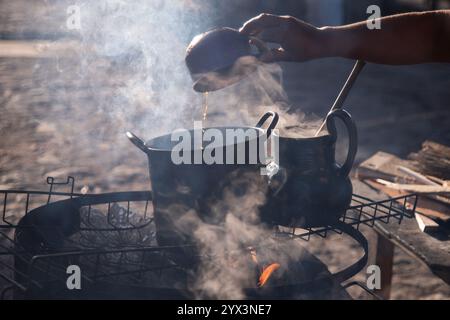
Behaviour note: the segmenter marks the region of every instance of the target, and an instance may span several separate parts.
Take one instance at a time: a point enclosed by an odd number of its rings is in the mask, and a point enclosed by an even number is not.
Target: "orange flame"
[[[280,269],[280,264],[276,263],[272,263],[274,264],[271,264],[265,268],[263,270],[259,278],[258,287],[260,287],[264,286],[274,271],[276,271],[279,267]]]

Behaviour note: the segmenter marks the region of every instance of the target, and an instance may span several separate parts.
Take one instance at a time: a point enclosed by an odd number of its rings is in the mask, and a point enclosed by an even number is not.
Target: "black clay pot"
[[[273,179],[275,184],[280,184],[276,192],[269,197],[266,204],[261,210],[262,219],[267,223],[276,225],[302,227],[315,227],[324,226],[336,223],[345,212],[351,202],[352,194],[352,184],[348,177],[354,161],[357,150],[357,131],[351,116],[345,110],[336,110],[328,115],[326,122],[329,134],[312,138],[298,139],[279,137],[279,161],[280,169]],[[346,161],[342,166],[338,165],[335,160],[335,147],[337,136],[335,125],[335,118],[341,119],[347,128],[349,137],[349,149]]]

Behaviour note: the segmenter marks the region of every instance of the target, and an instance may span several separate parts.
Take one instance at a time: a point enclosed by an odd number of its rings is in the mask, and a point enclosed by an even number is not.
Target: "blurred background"
[[[403,12],[450,8],[449,0],[193,0],[128,0],[71,1],[63,0],[0,0],[0,189],[23,188],[46,190],[45,177],[52,176],[61,180],[70,175],[76,178],[77,192],[99,192],[149,189],[149,181],[146,157],[126,140],[125,131],[130,130],[147,139],[181,127],[192,127],[194,120],[201,120],[203,98],[192,90],[192,83],[184,65],[185,48],[194,35],[216,27],[239,27],[248,19],[262,12],[291,15],[319,26],[344,24],[368,19],[367,6],[379,5],[383,16]],[[395,67],[369,64],[359,78],[345,105],[356,121],[359,132],[358,163],[380,150],[403,156],[418,149],[426,138],[446,144],[450,141],[450,65],[430,64],[426,65]],[[325,116],[351,69],[353,61],[342,59],[324,59],[300,64],[281,64],[277,70],[283,105],[299,119]],[[258,120],[258,107],[273,108],[275,103],[271,92],[265,86],[250,80],[209,96],[211,124],[252,125]],[[422,298],[427,299],[450,298],[450,290],[422,266],[401,252],[396,252],[393,298]],[[346,246],[342,246],[342,259],[345,259]]]

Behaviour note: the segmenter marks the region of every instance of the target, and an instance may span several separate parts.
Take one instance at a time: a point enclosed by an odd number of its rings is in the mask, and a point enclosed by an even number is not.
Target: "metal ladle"
[[[328,114],[332,112],[337,109],[341,109],[344,103],[358,76],[366,64],[366,62],[361,60],[357,60],[347,80],[341,90],[338,96],[332,106]],[[325,126],[327,120],[324,120],[314,136],[317,137]]]
[[[230,28],[219,28],[196,36],[189,45],[186,52],[185,62],[187,67],[194,82],[193,89],[198,92],[206,92],[215,91],[229,86],[236,83],[256,70],[258,66],[262,63],[259,59],[265,52],[269,51],[265,43],[256,38],[241,34],[238,30]]]

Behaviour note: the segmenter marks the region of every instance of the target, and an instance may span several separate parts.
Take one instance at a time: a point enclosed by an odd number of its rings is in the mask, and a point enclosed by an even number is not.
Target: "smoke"
[[[83,86],[89,94],[90,102],[95,105],[95,114],[102,118],[104,130],[97,128],[96,139],[110,139],[118,142],[120,146],[127,142],[123,134],[127,129],[138,133],[144,140],[167,133],[179,128],[191,128],[194,120],[202,119],[202,95],[192,90],[192,81],[184,62],[186,47],[194,36],[213,27],[212,13],[221,9],[213,7],[214,3],[198,0],[154,1],[103,0],[99,1],[78,1],[74,4],[79,7],[80,21],[80,28],[72,32],[79,40],[78,44],[70,47],[70,60],[62,55],[57,58],[58,69],[62,72],[57,76],[62,82],[75,81]],[[210,107],[207,125],[254,125],[263,113],[270,110],[279,112],[281,116],[280,128],[301,123],[305,120],[304,115],[300,110],[289,105],[289,101],[283,87],[281,67],[277,64],[263,65],[236,84],[226,88],[209,94],[208,103]],[[65,95],[69,103],[78,103],[69,88]],[[87,139],[92,137],[80,135],[80,139]]]
[[[146,172],[145,156],[131,145],[125,135],[126,131],[132,131],[145,140],[170,132],[178,128],[191,128],[194,120],[200,120],[201,96],[192,90],[192,82],[184,63],[185,48],[194,35],[211,28],[210,14],[214,8],[207,1],[195,0],[166,1],[162,0],[102,0],[96,1],[80,0],[41,1],[36,4],[20,4],[31,18],[36,10],[43,13],[39,18],[41,37],[49,39],[36,59],[30,75],[30,94],[40,104],[35,108],[31,108],[32,120],[45,135],[46,143],[45,154],[41,155],[45,166],[40,173],[44,176],[51,175],[64,180],[68,174],[77,177],[77,184],[84,183],[90,187],[88,192],[148,187],[148,176]],[[74,15],[79,15],[79,25],[69,23]],[[36,22],[29,19],[24,22],[29,30]],[[138,173],[142,178],[131,181]],[[68,9],[79,8],[73,11]]]
[[[282,136],[293,138],[301,138],[312,137],[320,124],[321,119],[314,114],[306,115],[299,106],[292,105],[284,88],[283,81],[283,68],[278,64],[275,63],[271,64],[260,64],[256,70],[249,73],[237,83],[217,91],[208,93],[208,103],[209,113],[207,126],[222,125],[231,125],[254,126],[263,114],[270,110],[276,112],[281,116],[277,126]],[[219,76],[216,80],[220,83],[222,80]]]
[[[96,73],[98,68],[97,61],[103,59],[109,63],[109,76],[120,78],[120,83],[108,99],[97,101],[100,109],[108,114],[112,119],[137,130],[147,136],[152,136],[170,131],[186,123],[186,115],[190,114],[199,98],[191,89],[190,78],[184,65],[184,57],[186,45],[190,39],[197,31],[207,27],[200,24],[209,8],[199,6],[198,1],[142,1],[105,0],[101,1],[85,1],[76,3],[80,7],[81,25],[79,33],[82,43],[79,57],[82,76]],[[135,118],[136,114],[141,114],[140,120]],[[96,84],[91,82],[91,87],[96,88]],[[91,77],[83,76],[88,82]]]
[[[118,1],[79,2],[82,16],[80,34],[82,45],[79,52],[79,76],[93,91],[98,109],[115,125],[126,130],[132,130],[147,138],[167,133],[179,128],[191,128],[194,120],[202,119],[202,96],[192,90],[192,81],[184,64],[185,48],[194,35],[209,30],[208,13],[213,9],[198,1]],[[294,245],[282,245],[270,238],[272,230],[259,220],[259,208],[264,205],[268,187],[267,181],[255,181],[254,174],[237,173],[225,181],[219,181],[221,193],[210,199],[204,212],[191,210],[183,211],[175,222],[179,230],[193,238],[202,257],[190,288],[198,297],[233,299],[245,298],[245,288],[255,288],[262,267],[271,263],[279,263],[282,267],[274,273],[274,278],[285,279],[293,261],[298,261],[302,253],[301,247]],[[266,111],[277,111],[280,115],[279,128],[298,127],[305,119],[305,115],[291,106],[283,87],[281,66],[275,64],[260,66],[241,81],[231,86],[208,95],[209,114],[207,120],[207,125],[253,126]],[[114,91],[100,97],[94,93],[100,90],[96,75],[100,72],[109,75],[116,81]],[[260,247],[265,249],[257,249],[259,265],[250,259],[249,247]],[[124,139],[117,135],[116,140]]]
[[[72,152],[81,158],[71,160],[59,157],[71,166],[76,166],[87,157],[99,168],[108,167],[107,161],[116,166],[123,161],[123,147],[132,148],[124,134],[129,129],[145,140],[167,133],[179,128],[192,128],[194,120],[202,119],[202,95],[192,90],[192,81],[184,62],[186,47],[194,36],[214,27],[214,15],[225,7],[229,11],[228,2],[221,2],[219,8],[215,7],[219,2],[192,0],[165,1],[161,0],[108,0],[90,1],[84,0],[49,3],[52,10],[48,15],[48,23],[53,26],[59,21],[59,29],[67,32],[74,38],[69,42],[55,41],[52,47],[56,56],[35,64],[32,85],[48,87],[54,107],[42,121],[42,127],[55,127],[55,140],[63,148],[68,144],[66,140],[70,138],[73,145],[83,146],[102,145],[102,153],[107,153],[107,159],[94,159],[98,156],[92,146],[82,153]],[[297,125],[305,120],[303,113],[290,105],[283,88],[281,67],[276,64],[262,66],[241,81],[225,89],[210,93],[208,98],[209,110],[207,125],[254,125],[264,112],[270,110],[279,112],[281,116],[279,128]],[[65,10],[72,5],[79,8],[79,29],[67,30],[66,19],[70,19]],[[114,177],[109,177],[110,183],[114,183]],[[66,44],[65,50],[60,48]]]
[[[78,108],[63,108],[49,117],[60,117],[65,120],[57,123],[54,131],[60,133],[60,145],[66,147],[68,136],[71,142],[88,149],[98,172],[110,167],[107,162],[120,163],[130,155],[124,154],[123,145],[130,145],[123,133],[129,129],[145,139],[168,133],[178,128],[191,128],[194,120],[202,119],[202,96],[192,90],[192,81],[184,64],[185,49],[193,36],[211,28],[210,14],[214,10],[212,2],[197,0],[166,1],[162,0],[109,0],[89,1],[70,3],[80,8],[80,28],[72,31],[78,41],[64,53],[55,58],[56,72],[41,73],[34,81],[45,82],[51,79],[50,89],[58,93],[58,101],[65,106],[74,106]],[[303,252],[300,246],[288,244],[284,245],[270,238],[272,230],[259,220],[259,208],[265,203],[268,185],[243,174],[236,174],[227,181],[218,181],[224,185],[220,193],[208,203],[207,217],[201,212],[187,211],[177,222],[178,226],[193,236],[202,256],[212,258],[202,260],[191,288],[198,296],[239,299],[245,297],[244,288],[255,287],[262,265],[276,262],[282,265],[273,278],[286,274],[293,261],[297,261]],[[297,135],[310,135],[306,116],[297,108],[291,106],[283,87],[282,68],[277,64],[262,65],[241,81],[208,96],[209,111],[207,126],[253,126],[266,111],[277,111],[280,115],[279,128],[289,130],[295,128]],[[261,265],[256,265],[250,258],[249,247],[255,247]],[[104,170],[105,179],[115,180],[110,171]],[[80,154],[81,161],[90,162],[86,154]],[[36,65],[36,69],[49,67],[44,65]],[[85,104],[91,108],[82,109]]]
[[[248,298],[246,290],[257,288],[260,275],[265,267],[274,263],[280,264],[280,268],[273,273],[268,282],[267,286],[279,286],[306,281],[311,272],[305,272],[300,260],[304,253],[304,248],[295,241],[282,241],[273,237],[274,228],[266,224],[260,218],[259,209],[265,205],[267,195],[270,188],[265,177],[251,169],[237,169],[209,189],[216,190],[202,201],[206,201],[206,205],[198,208],[176,210],[175,206],[171,205],[170,216],[173,224],[170,233],[175,230],[195,245],[195,250],[200,258],[192,268],[193,272],[188,285],[188,290],[193,293],[196,298],[235,299],[241,299]],[[180,264],[186,261],[188,253],[179,252],[173,259]],[[159,230],[157,224],[157,232],[167,232]],[[168,227],[166,221],[164,227]]]

